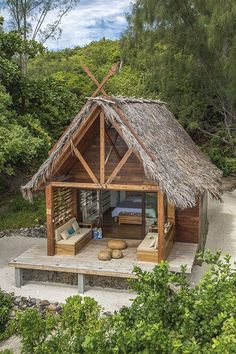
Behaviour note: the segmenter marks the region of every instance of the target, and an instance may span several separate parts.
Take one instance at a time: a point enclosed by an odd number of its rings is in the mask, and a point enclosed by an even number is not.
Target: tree
[[[79,4],[79,0],[4,0],[2,6],[4,6],[9,10],[10,16],[10,23],[12,28],[22,35],[24,41],[28,40],[39,41],[42,45],[50,38],[58,38],[61,33],[60,24],[63,17],[72,9]],[[21,57],[21,62],[22,72],[27,73],[27,67],[28,57],[26,51]],[[53,21],[49,20],[51,13],[55,19]]]
[[[172,109],[177,115],[183,125],[189,130],[196,142],[202,145],[219,167],[232,172],[236,172],[236,102],[234,93],[236,89],[236,25],[235,21],[236,11],[236,4],[234,0],[223,1],[185,0],[172,1],[156,0],[138,0],[133,7],[132,14],[128,17],[129,27],[123,38],[123,52],[126,60],[142,71],[146,81],[146,86],[151,95],[156,94],[169,103]]]
[[[16,59],[25,47],[32,58],[42,46],[34,41],[24,41],[16,31],[4,32],[2,26],[3,22],[0,18],[0,78],[1,82],[0,89],[0,174],[14,174],[17,169],[22,168],[26,171],[32,164],[36,165],[45,158],[47,152],[52,143],[62,132],[68,121],[75,113],[78,109],[77,99],[75,95],[71,93],[52,78],[40,79],[32,79],[22,74]]]

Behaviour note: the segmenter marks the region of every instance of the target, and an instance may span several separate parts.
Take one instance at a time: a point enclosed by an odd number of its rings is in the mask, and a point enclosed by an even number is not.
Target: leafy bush
[[[201,259],[210,264],[210,269],[203,277],[199,284],[194,288],[189,285],[184,269],[180,274],[169,273],[167,262],[160,263],[152,272],[144,272],[139,268],[134,269],[137,279],[131,281],[133,289],[138,293],[130,308],[125,307],[110,317],[101,317],[100,308],[94,300],[87,297],[83,298],[77,296],[69,298],[61,314],[53,317],[49,315],[42,317],[34,310],[28,310],[20,316],[19,325],[19,332],[22,338],[23,348],[23,353],[58,353],[96,353],[100,354],[109,353],[159,353],[163,354],[198,353],[236,353],[236,273],[231,268],[230,258],[226,257],[221,261],[219,252],[215,256],[208,254]]]
[[[40,222],[43,223],[45,220],[45,200],[44,195],[35,196],[33,204],[30,203],[24,199],[20,193],[16,194],[12,194],[9,199],[9,195],[7,195],[1,199],[0,204],[0,210],[1,208],[0,217],[0,230],[15,228],[26,227],[32,227]]]
[[[89,333],[93,333],[100,324],[99,318],[100,308],[96,302],[96,301],[88,297],[82,298],[80,295],[68,298],[66,303],[63,307],[63,311],[60,317],[58,316],[53,317],[53,316],[49,314],[42,318],[36,309],[30,309],[23,313],[19,314],[19,322],[18,331],[22,338],[22,353],[43,353],[52,354],[56,353],[60,354],[69,353],[83,353],[83,343],[86,342]]]
[[[12,309],[13,300],[13,296],[10,294],[5,293],[5,292],[0,289],[0,340],[4,337],[5,331],[7,326],[9,322],[11,307]]]

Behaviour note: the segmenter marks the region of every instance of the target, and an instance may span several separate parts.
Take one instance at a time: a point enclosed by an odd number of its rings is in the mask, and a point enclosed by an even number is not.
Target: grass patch
[[[44,195],[35,196],[33,205],[25,200],[19,192],[18,194],[4,195],[0,201],[0,230],[9,229],[19,228],[24,227],[32,227],[40,223],[45,223],[45,200]]]

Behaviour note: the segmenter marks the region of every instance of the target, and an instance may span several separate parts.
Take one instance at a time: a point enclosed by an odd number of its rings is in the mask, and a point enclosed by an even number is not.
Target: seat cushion
[[[65,230],[67,230],[71,228],[73,223],[76,222],[76,218],[74,217],[72,218],[64,224],[55,230],[55,238],[56,242],[59,242],[61,239],[61,232]]]
[[[148,233],[144,239],[140,244],[137,249],[139,251],[144,251],[153,252],[157,251],[158,234],[156,233],[150,233],[152,232]],[[150,247],[153,245],[153,241],[155,241],[155,243],[153,247]]]
[[[72,236],[65,240],[61,239],[61,240],[56,242],[56,244],[65,245],[74,245],[85,237],[92,230],[89,228],[80,228],[78,233],[77,234]]]

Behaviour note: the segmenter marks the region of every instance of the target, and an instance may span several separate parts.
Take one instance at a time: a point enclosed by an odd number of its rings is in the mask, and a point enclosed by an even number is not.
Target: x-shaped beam
[[[99,92],[101,92],[104,96],[108,97],[107,93],[106,92],[103,88],[103,87],[111,77],[117,73],[119,66],[118,62],[117,64],[113,64],[112,66],[105,77],[104,78],[100,84],[99,82],[92,73],[86,65],[81,64],[82,67],[85,72],[95,84],[96,84],[97,88],[92,95],[92,97],[96,97]]]

